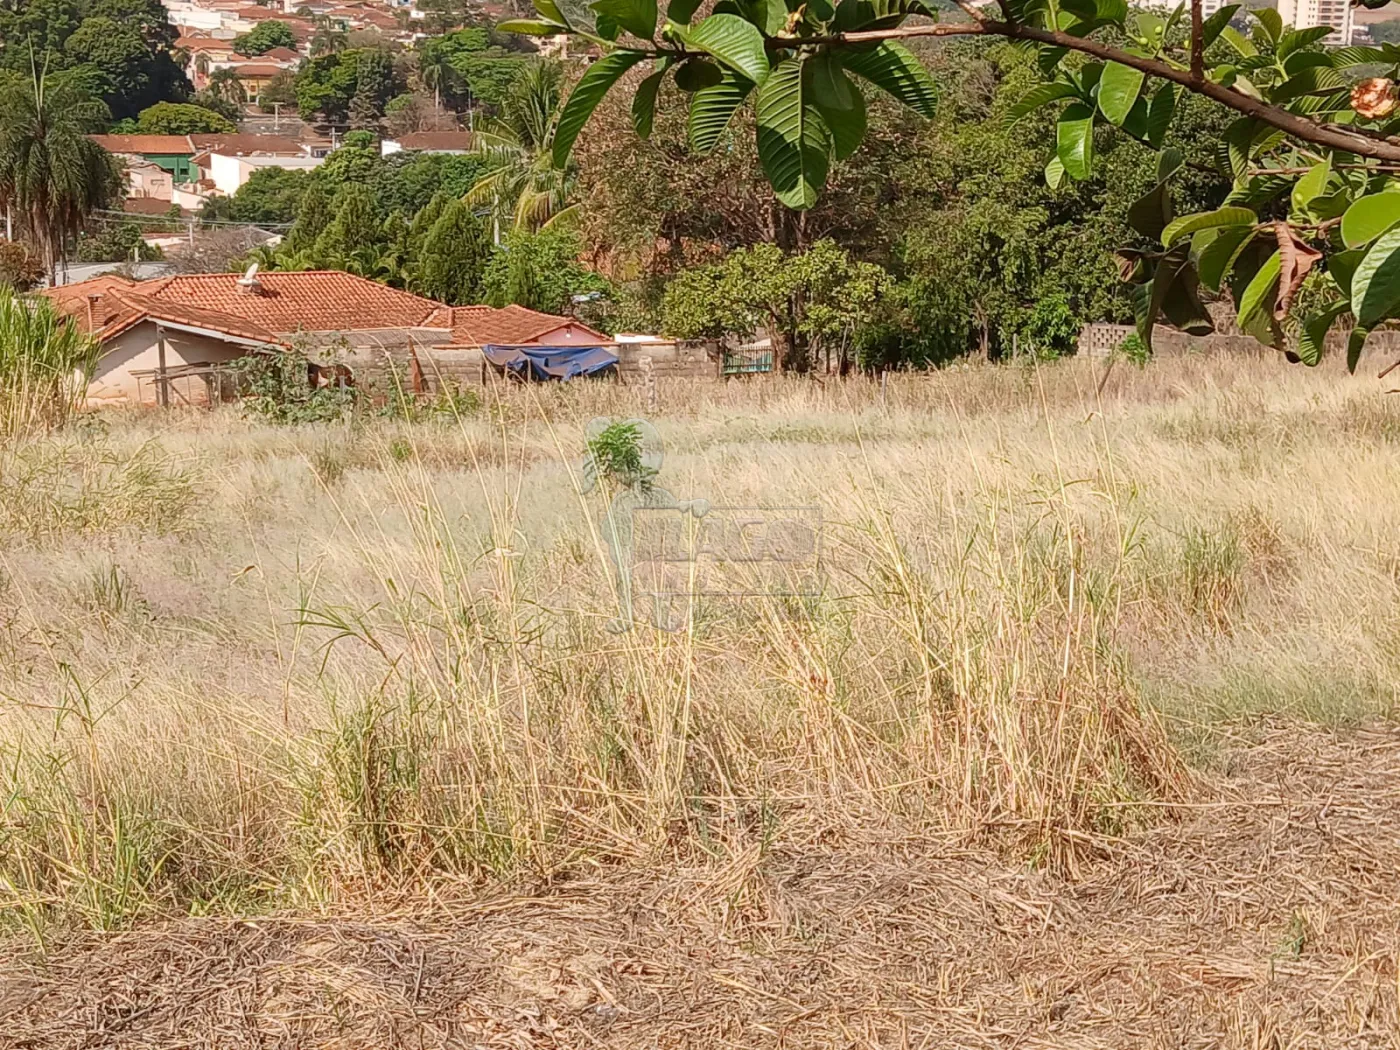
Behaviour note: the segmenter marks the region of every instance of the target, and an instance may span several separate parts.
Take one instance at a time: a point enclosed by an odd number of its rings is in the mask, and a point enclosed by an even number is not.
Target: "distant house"
[[[323,158],[313,156],[311,150],[298,141],[285,136],[242,134],[199,134],[190,136],[198,151],[191,160],[198,169],[200,182],[209,188],[226,195],[233,195],[261,167],[280,167],[298,170],[309,170],[318,166]]]
[[[196,151],[187,135],[132,135],[90,135],[91,139],[110,153],[137,160],[144,160],[169,172],[176,183],[193,181],[198,176],[190,160]]]
[[[167,207],[172,200],[173,188],[173,177],[171,173],[151,162],[142,159],[128,161],[126,171],[128,200],[146,199],[164,202]]]
[[[502,345],[585,346],[613,343],[610,337],[574,319],[536,311],[512,304],[502,308],[476,305],[444,308],[446,322],[452,333],[451,347],[480,347],[493,344]]]
[[[313,271],[298,273],[184,275],[137,283],[112,274],[39,292],[101,341],[101,357],[87,393],[89,404],[205,404],[227,392],[218,368],[250,353],[282,352],[295,345],[314,347],[343,346],[369,368],[399,367],[413,356],[414,348],[445,344],[452,341],[441,304],[339,271]]]
[[[403,151],[411,151],[438,154],[465,154],[473,148],[473,135],[466,131],[447,131],[445,132],[420,132],[407,134],[395,139],[381,139],[381,155],[386,156]]]

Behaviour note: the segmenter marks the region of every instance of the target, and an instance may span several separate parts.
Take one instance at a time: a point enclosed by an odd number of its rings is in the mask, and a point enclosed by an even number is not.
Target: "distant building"
[[[409,151],[440,154],[463,154],[469,152],[473,145],[473,134],[466,131],[448,131],[444,132],[420,132],[407,134],[394,139],[381,139],[381,155],[386,156],[402,151]]]
[[[1324,42],[1333,45],[1350,44],[1353,32],[1353,8],[1348,0],[1278,0],[1278,11],[1285,25],[1297,28],[1305,28],[1327,25],[1334,31],[1324,38]]]
[[[197,177],[196,170],[191,162],[195,150],[188,136],[164,135],[91,135],[90,138],[109,152],[129,159],[142,160],[160,167],[171,174],[175,183],[188,182]]]

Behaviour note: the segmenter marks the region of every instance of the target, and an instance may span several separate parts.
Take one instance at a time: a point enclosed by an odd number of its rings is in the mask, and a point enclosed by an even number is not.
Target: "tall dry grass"
[[[598,384],[499,392],[455,424],[268,428],[230,414],[104,416],[81,431],[5,444],[0,465],[0,905],[7,920],[41,935],[55,922],[110,928],[147,914],[321,907],[599,866],[741,852],[834,837],[949,835],[989,838],[1027,862],[1072,870],[1083,849],[1125,833],[1194,791],[1192,762],[1209,761],[1210,723],[1269,709],[1331,720],[1388,712],[1400,677],[1393,519],[1400,412],[1371,382],[1259,360],[1183,359],[1115,372],[1101,390],[1092,363],[953,371],[876,386],[788,381],[662,387],[659,429],[669,452],[660,479],[675,495],[731,504],[822,505],[826,583],[819,597],[697,601],[681,632],[606,630],[617,609],[596,496],[578,491],[583,426],[596,415],[636,415],[636,392]]]
[[[99,346],[96,340],[60,316],[48,300],[20,296],[7,286],[0,286],[0,440],[12,439],[63,424],[75,413],[98,360]]]

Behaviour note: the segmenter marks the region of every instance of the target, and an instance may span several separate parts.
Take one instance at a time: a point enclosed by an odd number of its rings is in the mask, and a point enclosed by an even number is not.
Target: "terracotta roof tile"
[[[239,77],[273,77],[284,71],[282,67],[267,63],[250,62],[230,66]]]
[[[285,341],[269,329],[245,317],[180,303],[174,303],[155,297],[136,294],[128,290],[118,290],[113,297],[122,305],[130,307],[138,315],[135,320],[151,319],[201,328],[262,343],[285,345]],[[104,332],[104,337],[108,338],[117,332]],[[125,326],[129,327],[135,321],[127,321]]]
[[[452,328],[453,345],[481,346],[489,344],[529,344],[552,331],[569,325],[605,343],[613,342],[609,337],[572,318],[535,311],[516,305],[511,305],[504,308],[495,308],[487,306],[470,306],[449,308],[446,322]]]
[[[397,328],[448,327],[448,307],[341,271],[310,271],[298,273],[259,273],[260,292],[252,293],[239,288],[239,273],[178,276],[137,283],[112,274],[38,293],[56,302],[57,308],[106,340],[148,317],[193,325],[265,342],[284,341],[277,333],[359,331]]]
[[[163,215],[168,214],[172,206],[172,201],[151,197],[129,197],[123,201],[123,211],[129,214],[144,215]]]
[[[188,136],[166,135],[138,135],[89,135],[91,139],[111,153],[153,154],[170,155],[188,155],[195,152]]]
[[[439,303],[339,271],[309,271],[297,273],[259,273],[260,293],[251,295],[237,284],[241,274],[182,275],[166,279],[150,295],[166,302],[178,302],[251,319],[276,332],[369,330],[391,328],[418,327],[441,309]]]
[[[271,49],[264,53],[261,57],[271,61],[282,62],[299,62],[302,56],[298,52],[286,47],[279,46]]]
[[[410,133],[400,136],[396,140],[403,150],[457,150],[466,151],[472,147],[473,135],[467,131],[446,131],[444,132],[424,132]]]
[[[256,153],[275,154],[303,155],[304,151],[298,142],[290,137],[277,135],[200,133],[188,136],[197,152],[214,152],[226,155],[244,156]]]

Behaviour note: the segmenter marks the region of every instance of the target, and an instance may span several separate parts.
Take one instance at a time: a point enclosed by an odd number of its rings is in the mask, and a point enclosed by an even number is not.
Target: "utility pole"
[[[278,133],[280,130],[280,107],[282,103],[278,102],[272,103],[274,111],[274,133]]]

